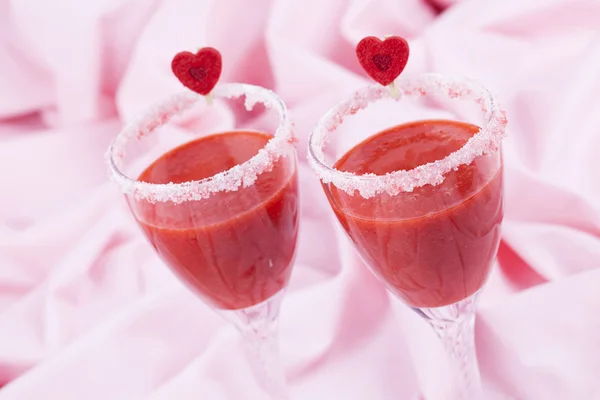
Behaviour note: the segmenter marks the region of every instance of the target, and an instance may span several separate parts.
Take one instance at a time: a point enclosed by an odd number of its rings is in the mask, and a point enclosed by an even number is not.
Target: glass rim
[[[241,83],[223,83],[217,85],[210,94],[215,98],[234,99],[245,96],[245,109],[250,112],[257,103],[263,104],[266,108],[275,110],[279,118],[278,125],[272,138],[253,156],[245,162],[207,178],[179,183],[158,184],[139,181],[121,171],[128,144],[134,139],[139,140],[170,121],[174,116],[182,114],[198,102],[206,97],[188,90],[176,94],[156,104],[145,112],[140,118],[126,125],[117,135],[110,145],[106,155],[111,177],[119,186],[124,194],[134,196],[136,200],[145,200],[152,203],[170,201],[176,203],[204,199],[217,192],[237,190],[241,186],[251,186],[259,175],[267,171],[287,150],[285,144],[293,142],[292,122],[285,104],[273,91],[259,86]]]
[[[332,183],[338,188],[351,195],[358,191],[362,197],[369,198],[382,193],[386,193],[393,196],[401,192],[411,192],[416,188],[429,184],[434,186],[442,183],[446,174],[462,165],[469,164],[478,157],[497,152],[505,135],[507,121],[506,114],[489,91],[476,81],[465,78],[445,76],[437,73],[427,73],[418,75],[402,77],[394,81],[398,93],[394,96],[389,88],[378,85],[366,86],[354,92],[331,108],[317,123],[313,129],[309,138],[308,161],[317,176],[325,184]],[[484,116],[484,122],[477,133],[470,138],[461,148],[442,159],[419,166],[410,170],[400,170],[381,175],[370,173],[360,175],[336,169],[326,161],[324,149],[328,141],[328,135],[336,130],[347,116],[356,114],[370,105],[384,99],[390,99],[399,102],[404,98],[424,96],[430,93],[442,95],[451,100],[470,100],[480,105]]]

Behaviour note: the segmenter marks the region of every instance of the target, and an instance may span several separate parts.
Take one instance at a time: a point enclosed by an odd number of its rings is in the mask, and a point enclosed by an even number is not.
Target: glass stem
[[[234,324],[240,332],[256,377],[263,388],[269,395],[272,400],[289,400],[285,375],[279,354],[277,325],[281,300],[283,296],[283,290],[266,301],[254,306],[239,310],[222,312],[223,316]]]
[[[415,310],[428,321],[440,339],[449,358],[451,368],[455,378],[457,393],[456,398],[462,400],[476,400],[481,399],[482,394],[480,374],[476,355],[474,335],[475,307],[477,292],[466,299],[447,306],[434,308],[419,308]]]

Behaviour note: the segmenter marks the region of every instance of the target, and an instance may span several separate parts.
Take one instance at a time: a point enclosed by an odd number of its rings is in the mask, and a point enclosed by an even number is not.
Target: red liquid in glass
[[[254,185],[229,192],[216,192],[207,199],[176,204],[167,202],[153,204],[130,200],[130,204],[146,236],[161,257],[183,281],[215,307],[225,309],[240,309],[262,302],[284,288],[290,277],[298,228],[298,194],[294,158],[290,156],[280,158],[271,170],[260,175]],[[247,161],[263,147],[271,136],[262,133],[245,131],[234,131],[202,138],[183,145],[163,155],[142,173],[138,180],[159,184],[178,183],[206,178]]]
[[[385,193],[366,200],[358,194],[351,196],[332,185],[324,185],[330,202],[340,222],[354,242],[364,260],[387,285],[410,305],[417,307],[439,307],[457,302],[476,292],[484,284],[496,254],[500,239],[500,225],[503,217],[502,178],[499,154],[482,157],[447,174],[443,183],[436,186],[426,185],[411,192],[391,196]],[[477,126],[459,122],[437,120],[416,122],[397,126],[372,136],[349,151],[335,165],[336,169],[358,174],[371,173],[379,175],[400,170],[409,170],[421,165],[441,159],[462,147],[478,130]]]

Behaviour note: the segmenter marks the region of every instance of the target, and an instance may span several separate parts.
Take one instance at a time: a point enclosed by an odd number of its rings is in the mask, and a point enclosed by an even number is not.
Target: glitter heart
[[[392,83],[400,74],[404,69],[407,63],[409,54],[409,47],[407,42],[403,38],[396,36],[392,36],[388,37],[382,41],[376,37],[370,36],[362,39],[358,44],[356,48],[356,54],[361,65],[370,77],[382,85],[386,86]]]
[[[196,54],[187,51],[176,54],[172,61],[172,71],[182,84],[191,90],[202,95],[207,95],[216,85],[220,77],[222,69],[222,60],[221,55],[218,50],[210,47],[200,49]]]
[[[377,68],[381,71],[386,71],[391,67],[392,63],[392,57],[389,55],[375,54],[372,58],[373,62]]]
[[[189,73],[198,81],[202,80],[206,77],[207,73],[206,69],[201,67],[195,67],[189,69]]]

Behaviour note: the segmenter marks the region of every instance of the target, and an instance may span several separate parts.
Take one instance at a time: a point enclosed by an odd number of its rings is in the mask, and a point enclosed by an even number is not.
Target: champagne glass
[[[450,359],[457,388],[457,399],[481,399],[481,385],[474,344],[475,300],[488,276],[499,246],[503,207],[502,159],[500,148],[506,125],[505,114],[487,90],[474,81],[433,74],[423,74],[396,80],[391,88],[375,85],[359,90],[335,106],[323,116],[314,129],[309,140],[309,162],[320,179],[332,209],[367,266],[392,292],[427,321],[439,336]]]
[[[264,389],[276,400],[288,399],[283,369],[279,360],[276,333],[280,302],[291,275],[298,230],[298,212],[297,157],[293,142],[292,125],[285,105],[273,92],[257,86],[230,83],[217,85],[205,103],[204,97],[190,91],[182,92],[157,105],[138,120],[128,125],[119,133],[107,154],[112,177],[123,191],[130,209],[149,242],[167,266],[196,294],[239,330],[250,353],[256,375]],[[211,121],[217,113],[234,126],[220,133],[206,132],[188,133],[198,119]]]

